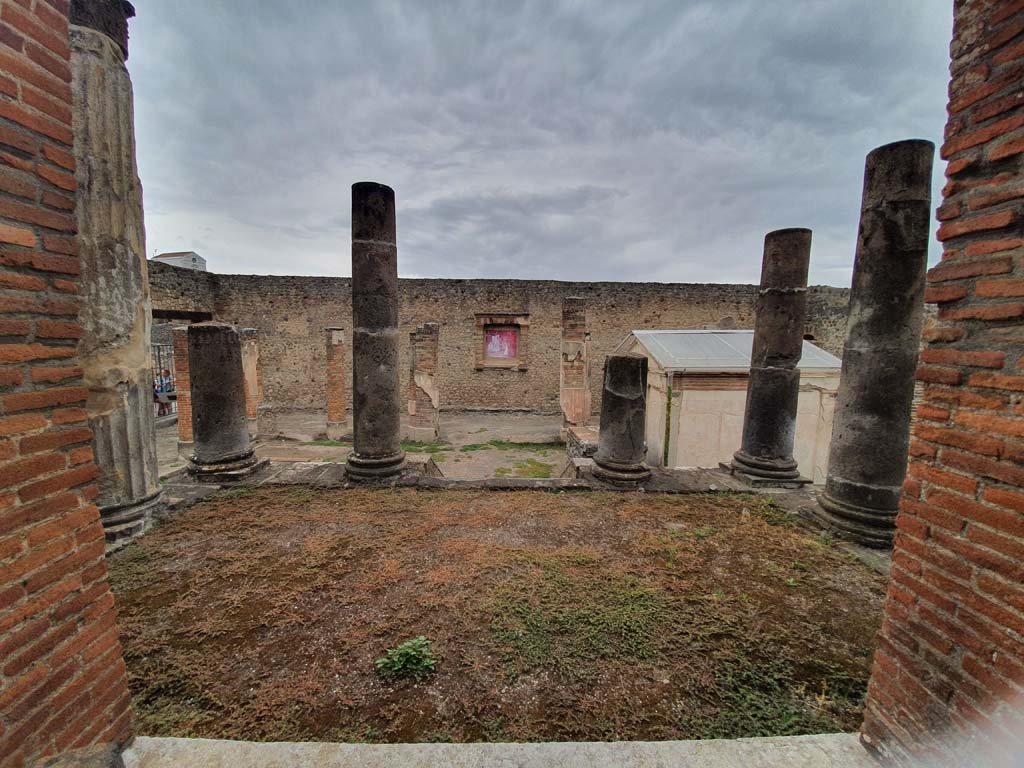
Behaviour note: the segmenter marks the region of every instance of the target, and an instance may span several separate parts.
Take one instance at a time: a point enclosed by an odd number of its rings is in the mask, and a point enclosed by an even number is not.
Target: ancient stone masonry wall
[[[938,305],[938,322],[927,330],[917,376],[925,385],[911,444],[911,457],[897,527],[891,582],[868,698],[863,732],[865,741],[899,763],[923,755],[935,764],[996,765],[987,751],[1015,743],[1020,750],[1024,724],[1024,403],[1024,92],[1024,1],[956,0],[948,118],[942,157],[948,161],[944,201],[937,211],[944,258],[929,274],[926,300]],[[965,746],[966,757],[953,757],[958,746]]]
[[[515,280],[404,279],[400,281],[400,323],[402,388],[408,389],[409,355],[408,334],[426,321],[440,323],[439,383],[442,409],[473,408],[539,410],[558,413],[563,298],[578,296],[585,301],[592,368],[599,371],[604,359],[635,328],[752,328],[757,287],[745,285],[622,283],[585,283]],[[218,320],[260,329],[265,408],[323,409],[326,398],[326,350],[323,341],[324,327],[347,327],[352,314],[349,278],[216,275],[150,263],[154,312],[212,312]],[[475,367],[478,339],[477,315],[529,315],[529,357],[519,369]],[[848,289],[815,286],[808,291],[808,329],[819,345],[836,354],[842,350]],[[600,405],[600,375],[590,376],[593,409]],[[351,391],[351,371],[346,390]]]
[[[33,3],[0,0],[0,761],[5,767],[31,764],[36,758],[74,747],[125,741],[131,734],[129,697],[104,557],[104,537],[96,505],[98,470],[94,461],[85,403],[87,394],[76,346],[83,330],[79,320],[79,262],[75,215],[76,167],[72,149],[68,0],[37,0]]]

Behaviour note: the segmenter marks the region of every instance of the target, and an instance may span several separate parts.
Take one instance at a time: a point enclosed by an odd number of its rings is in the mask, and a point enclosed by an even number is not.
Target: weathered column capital
[[[96,30],[106,35],[120,47],[124,59],[128,59],[128,20],[136,15],[134,6],[126,0],[72,0],[69,17],[70,24]]]

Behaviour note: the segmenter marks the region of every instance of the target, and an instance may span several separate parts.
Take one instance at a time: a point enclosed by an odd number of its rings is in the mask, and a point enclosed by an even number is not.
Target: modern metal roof
[[[636,338],[663,370],[674,372],[701,371],[708,372],[749,372],[754,332],[750,330],[635,330],[618,346],[620,350],[628,344],[630,338]],[[839,370],[842,365],[840,359],[805,340],[799,365],[800,370]]]

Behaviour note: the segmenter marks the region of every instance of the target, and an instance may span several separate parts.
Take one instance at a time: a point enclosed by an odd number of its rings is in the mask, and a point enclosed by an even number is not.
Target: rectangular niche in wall
[[[529,314],[476,314],[475,319],[475,369],[496,368],[522,370],[527,369],[527,342],[529,323]]]

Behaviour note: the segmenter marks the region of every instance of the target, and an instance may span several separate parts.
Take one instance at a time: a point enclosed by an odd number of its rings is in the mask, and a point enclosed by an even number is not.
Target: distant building
[[[192,251],[186,251],[184,252],[172,252],[159,254],[153,258],[153,261],[158,261],[172,266],[206,272],[206,260],[198,254]]]

